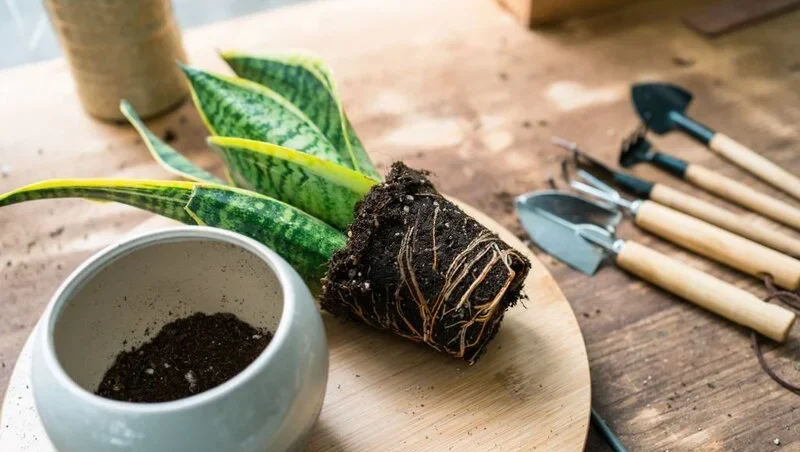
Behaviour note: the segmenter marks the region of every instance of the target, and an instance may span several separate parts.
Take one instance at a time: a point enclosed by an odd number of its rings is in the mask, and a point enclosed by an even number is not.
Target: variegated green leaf
[[[267,143],[230,137],[210,137],[207,142],[218,151],[225,161],[234,184],[284,201],[341,230],[345,230],[354,218],[355,206],[376,182],[363,174],[304,153]]]
[[[353,167],[352,162],[341,155],[320,130],[305,114],[280,95],[261,85],[244,79],[213,74],[189,67],[182,67],[191,84],[193,99],[205,123],[213,135],[236,137],[268,142],[307,153],[349,168]]]
[[[120,101],[120,110],[137,131],[148,149],[159,164],[168,171],[189,180],[193,180],[202,182],[223,183],[220,179],[209,173],[186,158],[160,139],[151,131],[146,126],[130,104],[125,100]]]
[[[274,199],[242,189],[213,184],[181,181],[165,181],[96,179],[78,180],[54,180],[37,183],[0,195],[0,207],[31,200],[75,197],[124,203],[192,225],[199,224],[231,230],[251,237],[272,248],[288,261],[314,290],[318,290],[329,260],[335,251],[346,246],[346,236],[325,223],[289,205]]]
[[[363,147],[347,117],[342,106],[332,77],[327,67],[317,58],[298,54],[285,56],[277,55],[251,55],[234,52],[222,52],[221,55],[237,75],[265,86],[275,91],[293,104],[315,123],[333,145],[347,158],[352,162],[354,169],[380,181],[380,176]]]
[[[32,200],[56,198],[84,198],[101,201],[111,201],[123,203],[189,224],[194,224],[193,219],[184,209],[191,196],[195,183],[182,181],[115,180],[111,179],[55,179],[32,184],[4,194],[0,194],[0,207]]]
[[[198,185],[186,208],[198,222],[210,226],[223,228],[241,233],[257,240],[275,250],[295,268],[314,292],[318,292],[321,280],[327,270],[328,263],[334,252],[346,245],[345,235],[319,220],[297,209],[276,200],[241,189],[217,187]]]

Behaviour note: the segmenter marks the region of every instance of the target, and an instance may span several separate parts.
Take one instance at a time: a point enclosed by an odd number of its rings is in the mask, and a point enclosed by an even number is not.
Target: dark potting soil
[[[230,313],[220,313],[212,314],[196,313],[166,324],[152,340],[128,351],[120,352],[111,368],[106,372],[95,394],[106,398],[123,401],[147,403],[171,401],[191,396],[215,387],[235,376],[251,363],[265,348],[273,337],[271,333],[257,329]]]
[[[522,285],[530,269],[530,263],[525,257],[439,194],[427,178],[427,173],[413,170],[400,163],[394,163],[385,182],[375,186],[357,206],[355,219],[348,230],[348,245],[334,255],[323,283],[322,308],[339,317],[353,319],[422,343],[471,363],[477,359],[497,332],[506,309],[523,297]]]

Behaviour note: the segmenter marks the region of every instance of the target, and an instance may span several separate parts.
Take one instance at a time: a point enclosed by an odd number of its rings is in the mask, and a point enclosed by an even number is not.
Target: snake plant
[[[253,237],[276,250],[294,266],[312,288],[317,290],[332,253],[346,244],[345,230],[353,219],[356,203],[379,181],[377,173],[346,118],[328,69],[315,58],[303,56],[254,56],[237,53],[222,53],[223,57],[242,78],[210,73],[192,67],[182,66],[191,88],[192,98],[211,135],[207,141],[226,163],[229,180],[223,181],[191,162],[148,129],[128,102],[121,101],[121,110],[138,132],[152,155],[166,170],[187,180],[183,182],[159,180],[53,180],[37,183],[0,195],[0,206],[36,199],[78,197],[124,203],[186,223],[226,228]]]
[[[151,154],[166,170],[185,180],[60,179],[40,182],[0,195],[0,207],[36,199],[76,197],[120,202],[186,223],[229,229],[257,239],[282,255],[302,276],[316,294],[322,294],[324,308],[433,346],[456,356],[473,361],[495,333],[505,308],[515,302],[530,264],[501,241],[476,225],[466,233],[476,236],[465,242],[462,251],[437,250],[436,239],[440,204],[434,201],[432,231],[433,270],[441,271],[441,281],[450,284],[448,290],[429,288],[409,277],[410,263],[389,270],[413,292],[413,316],[399,304],[380,315],[374,305],[371,309],[375,314],[365,314],[365,308],[342,298],[349,298],[331,289],[323,295],[324,285],[341,288],[328,272],[337,253],[341,261],[354,261],[355,253],[348,247],[356,218],[366,216],[358,208],[376,187],[386,187],[363,147],[345,113],[330,71],[319,59],[305,55],[253,55],[227,51],[220,54],[237,76],[221,75],[181,65],[189,83],[194,104],[210,134],[206,143],[223,159],[227,172],[225,181],[197,166],[150,131],[127,102],[121,101],[121,110],[137,131]],[[400,289],[387,282],[368,291],[374,304],[377,292],[387,306],[394,306],[388,299],[403,299]],[[430,319],[453,314],[445,308],[450,294],[461,296],[457,319],[447,327]],[[492,278],[497,279],[498,290],[490,291],[472,306],[464,302],[482,292],[475,288]],[[434,337],[434,328],[450,328],[455,324],[462,337],[454,339]],[[440,197],[442,219],[458,210],[434,192],[424,195]],[[363,273],[351,268],[336,278],[355,282]],[[437,269],[437,257],[453,261],[452,269]],[[381,212],[371,212],[366,224],[378,226]],[[393,231],[399,245],[404,237],[408,262],[409,238]],[[443,306],[432,313],[426,304],[430,298]],[[391,249],[386,240],[376,247]]]

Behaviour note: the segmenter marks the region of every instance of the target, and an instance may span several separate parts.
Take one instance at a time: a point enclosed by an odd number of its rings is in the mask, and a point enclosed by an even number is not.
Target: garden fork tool
[[[766,274],[771,275],[776,284],[784,288],[795,290],[800,286],[800,261],[711,224],[663,205],[653,200],[642,199],[628,200],[622,197],[619,192],[588,171],[577,167],[575,179],[570,177],[566,158],[562,163],[562,175],[571,187],[579,192],[607,202],[629,213],[638,227],[696,253],[758,278]]]
[[[660,183],[654,183],[611,168],[602,162],[579,149],[577,144],[559,137],[553,137],[553,143],[571,152],[574,166],[587,171],[604,182],[640,199],[648,199],[712,224],[796,258],[800,257],[800,240],[776,230],[757,225],[728,210]]]
[[[685,180],[709,192],[746,208],[763,216],[774,220],[800,231],[800,209],[780,200],[753,189],[743,184],[697,164],[691,164],[683,160],[664,153],[654,148],[646,137],[646,128],[640,127],[623,141],[619,162],[623,167],[629,167],[641,162],[650,163],[672,175]]]
[[[663,134],[674,129],[681,130],[719,154],[770,184],[790,194],[800,200],[800,179],[757,153],[722,133],[713,130],[687,116],[685,112],[693,97],[691,93],[676,85],[663,83],[639,83],[632,87],[632,101],[643,122],[656,133]]]
[[[796,317],[793,312],[779,306],[764,302],[750,293],[690,266],[633,241],[615,238],[616,226],[622,217],[619,211],[569,193],[549,190],[520,195],[516,201],[517,212],[521,222],[533,241],[542,249],[572,267],[588,275],[593,275],[607,256],[611,256],[614,262],[623,269],[686,300],[735,322],[750,328],[778,342],[785,341]]]

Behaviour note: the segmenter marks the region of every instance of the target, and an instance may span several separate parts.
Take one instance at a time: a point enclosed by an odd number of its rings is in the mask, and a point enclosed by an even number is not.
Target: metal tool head
[[[630,212],[634,212],[634,203],[622,197],[620,193],[612,187],[606,184],[601,180],[584,170],[580,169],[576,173],[578,178],[570,181],[570,186],[581,194],[589,196],[606,205],[611,209],[616,209],[621,208]]]
[[[590,155],[582,151],[576,143],[558,136],[551,137],[552,143],[566,150],[570,153],[571,160],[562,160],[561,166],[562,168],[562,176],[568,183],[570,179],[568,167],[570,163],[577,169],[584,170],[601,179],[608,181],[612,180],[614,175],[615,171]]]
[[[629,167],[642,162],[649,162],[653,160],[654,156],[651,143],[647,140],[646,135],[648,128],[644,125],[640,125],[636,130],[622,141],[619,162],[622,167]]]
[[[625,175],[609,167],[599,160],[580,150],[577,144],[560,137],[553,137],[553,143],[570,151],[572,157],[561,161],[562,178],[569,187],[581,193],[592,197],[610,209],[622,208],[628,210],[632,209],[632,203],[623,197],[615,187],[620,184],[629,189],[630,183],[634,178]],[[551,185],[556,189],[554,181]]]
[[[520,195],[516,201],[517,212],[523,226],[536,244],[548,253],[570,266],[588,275],[594,275],[604,258],[615,242],[614,236],[617,225],[621,219],[621,213],[575,195],[557,191],[542,191]]]
[[[682,114],[691,102],[693,97],[691,93],[676,85],[664,83],[641,83],[633,85],[631,90],[633,103],[636,110],[645,124],[656,133],[663,134],[676,127],[671,113],[675,112]]]
[[[569,151],[572,158],[561,160],[562,174],[565,182],[573,188],[622,208],[630,209],[632,205],[620,195],[619,189],[638,198],[649,198],[653,188],[653,183],[614,169],[597,159],[579,149],[577,144],[560,137],[553,137],[553,143]],[[570,176],[569,166],[574,168],[576,177]],[[636,134],[644,134],[643,129]],[[552,184],[554,189],[556,184]]]

